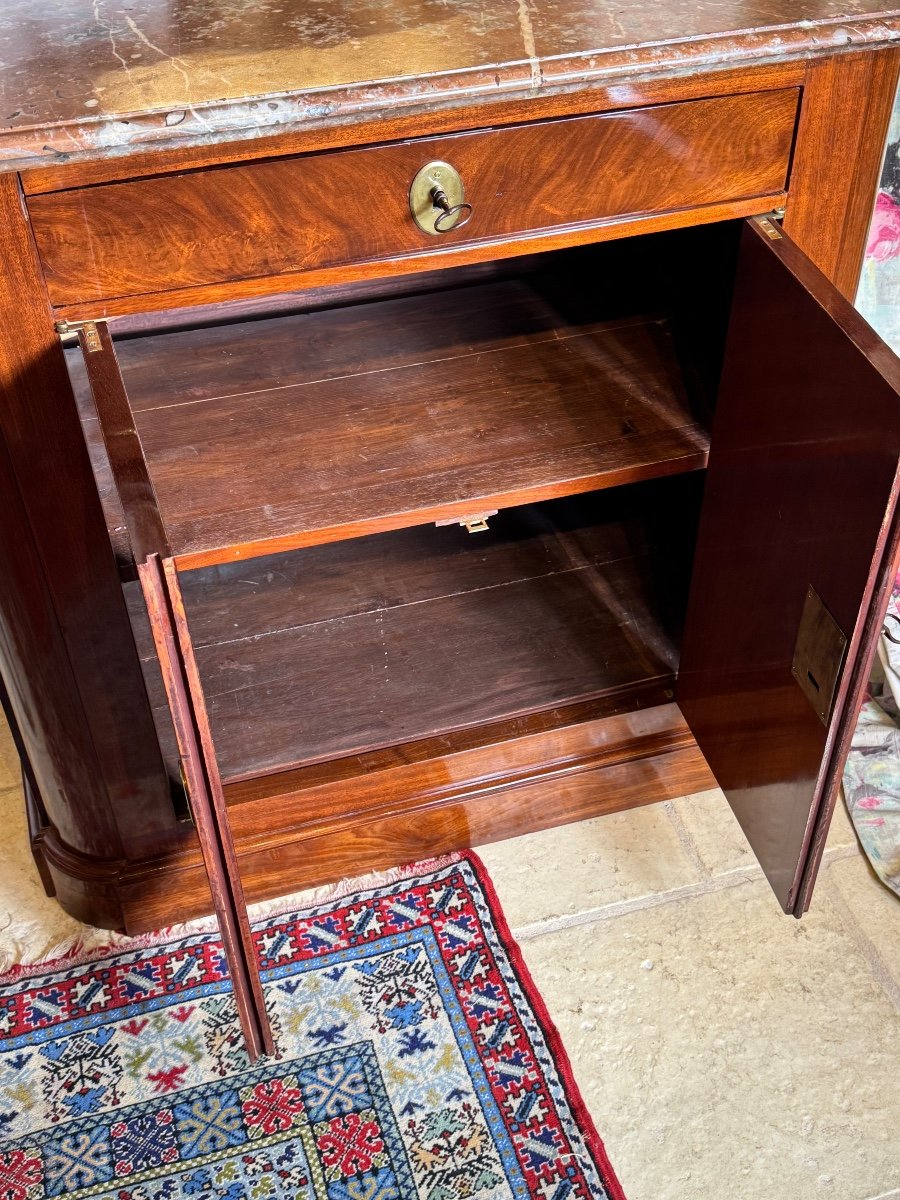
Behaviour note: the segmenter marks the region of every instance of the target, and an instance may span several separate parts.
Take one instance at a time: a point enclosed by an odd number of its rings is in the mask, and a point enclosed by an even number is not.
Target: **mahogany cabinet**
[[[354,873],[721,784],[786,912],[806,909],[899,552],[900,362],[851,307],[898,69],[897,15],[810,1],[801,13],[715,30],[703,5],[635,6],[639,37],[625,47],[572,5],[570,36],[539,16],[527,54],[487,66],[464,39],[426,70],[348,82],[336,67],[317,108],[296,81],[268,102],[251,90],[178,109],[168,97],[88,125],[82,113],[0,130],[2,220],[0,474],[0,666],[23,755],[35,854],[60,903],[85,920],[140,931],[211,909],[204,859],[253,900]],[[240,895],[219,895],[219,912],[240,910]],[[282,122],[288,95],[301,115]]]

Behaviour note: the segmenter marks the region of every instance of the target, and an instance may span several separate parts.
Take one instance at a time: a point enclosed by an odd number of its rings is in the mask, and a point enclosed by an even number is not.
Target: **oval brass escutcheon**
[[[471,213],[471,206],[466,203],[464,185],[456,169],[448,163],[437,160],[427,164],[419,170],[412,182],[409,195],[410,211],[418,227],[428,234],[439,235],[466,221]],[[442,203],[436,203],[435,198],[439,194]]]

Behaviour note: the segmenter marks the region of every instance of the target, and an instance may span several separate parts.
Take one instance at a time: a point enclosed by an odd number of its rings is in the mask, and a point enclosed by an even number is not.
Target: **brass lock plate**
[[[793,656],[792,674],[824,725],[829,725],[834,698],[847,650],[847,639],[813,587],[808,586]]]
[[[436,188],[444,192],[451,208],[465,203],[465,193],[463,183],[456,169],[446,162],[438,160],[427,164],[418,171],[411,184],[409,196],[410,211],[418,227],[426,233],[438,236],[451,230],[460,221],[460,213],[442,221],[440,230],[435,228],[435,223],[442,215],[442,210],[434,204],[433,193]]]

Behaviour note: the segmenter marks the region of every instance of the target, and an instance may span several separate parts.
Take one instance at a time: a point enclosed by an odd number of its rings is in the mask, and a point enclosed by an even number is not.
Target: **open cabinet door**
[[[678,699],[683,713],[785,910],[800,915],[807,906],[898,559],[897,493],[900,456],[900,361],[862,318],[775,224],[755,218],[743,228],[732,314],[716,414],[681,662]]]

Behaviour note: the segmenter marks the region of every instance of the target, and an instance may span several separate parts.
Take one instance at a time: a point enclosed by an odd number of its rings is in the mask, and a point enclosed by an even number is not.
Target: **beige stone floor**
[[[810,914],[800,923],[782,914],[719,793],[713,792],[487,847],[481,853],[526,960],[568,1047],[576,1076],[630,1200],[900,1200],[900,904],[870,875],[842,809],[837,818]],[[44,897],[27,853],[14,758],[0,729],[0,819],[6,832],[0,848],[0,950],[12,927],[30,930],[31,948],[48,947],[80,929]]]

